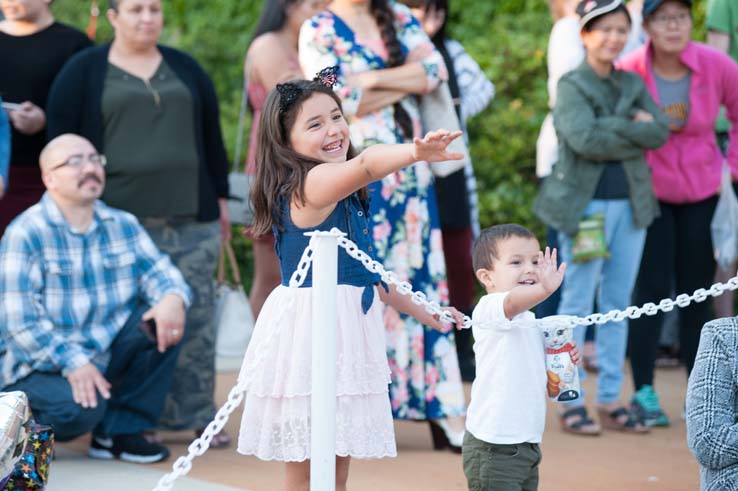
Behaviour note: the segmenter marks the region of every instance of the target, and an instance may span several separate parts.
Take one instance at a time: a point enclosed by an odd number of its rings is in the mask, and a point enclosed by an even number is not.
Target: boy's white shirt
[[[476,439],[496,444],[541,443],[544,428],[547,398],[546,387],[547,382],[544,344],[541,330],[522,321],[535,319],[535,315],[529,311],[519,314],[511,321],[506,318],[504,312],[504,300],[509,291],[484,295],[473,311],[472,318],[475,322],[491,322],[487,327],[473,326],[476,377],[472,385],[471,400],[467,413],[466,428]]]

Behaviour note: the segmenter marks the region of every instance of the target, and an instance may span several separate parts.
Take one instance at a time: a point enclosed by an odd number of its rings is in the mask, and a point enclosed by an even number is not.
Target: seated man
[[[104,159],[86,139],[73,135],[61,135],[49,143],[39,157],[46,192],[40,202],[17,217],[7,229],[0,243],[0,388],[25,391],[37,422],[52,425],[58,441],[67,441],[92,430],[90,457],[148,463],[164,460],[169,454],[167,447],[147,441],[141,433],[156,426],[171,379],[183,333],[186,307],[190,301],[190,289],[166,255],[161,254],[132,214],[110,208],[97,199],[105,186]]]

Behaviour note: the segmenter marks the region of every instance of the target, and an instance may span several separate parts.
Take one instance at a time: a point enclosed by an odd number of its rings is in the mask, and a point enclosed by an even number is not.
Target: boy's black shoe
[[[89,457],[100,459],[110,459],[117,458],[124,461],[135,463],[152,463],[159,462],[166,459],[170,454],[169,450],[164,446],[156,443],[150,443],[140,434],[132,434],[116,435],[112,437],[96,436],[93,435],[92,441],[88,452]]]

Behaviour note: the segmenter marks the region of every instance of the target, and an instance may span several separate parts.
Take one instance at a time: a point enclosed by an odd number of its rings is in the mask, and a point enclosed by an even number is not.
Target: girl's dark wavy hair
[[[380,30],[381,38],[388,52],[389,56],[387,65],[390,68],[401,66],[405,63],[405,56],[395,28],[395,13],[387,0],[371,0],[370,9]],[[412,139],[413,135],[413,128],[412,121],[409,115],[399,102],[395,102],[393,106],[395,122],[406,140]]]
[[[343,113],[341,102],[331,87],[315,81],[299,80],[288,82],[297,86],[297,96],[293,102],[282,110],[280,106],[281,97],[277,88],[272,89],[268,95],[262,110],[257,138],[256,169],[255,181],[251,188],[251,199],[254,211],[254,222],[250,232],[256,236],[263,235],[271,231],[271,227],[275,224],[281,229],[279,210],[281,200],[297,198],[301,203],[305,204],[305,181],[308,171],[323,162],[301,154],[292,149],[290,134],[304,102],[314,94],[325,94],[332,98]],[[346,159],[353,159],[357,154],[351,145]],[[358,192],[363,200],[369,195],[365,187]]]

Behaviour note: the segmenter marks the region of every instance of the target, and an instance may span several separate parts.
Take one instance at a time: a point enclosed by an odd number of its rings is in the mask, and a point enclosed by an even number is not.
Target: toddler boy
[[[557,268],[556,250],[542,252],[534,234],[520,225],[506,224],[484,229],[473,245],[473,267],[487,294],[481,298],[472,315],[473,321],[487,324],[483,326],[473,326],[474,344],[477,372],[472,388],[466,423],[466,432],[462,449],[464,470],[470,491],[521,491],[538,490],[538,466],[541,459],[540,444],[544,428],[547,393],[547,383],[544,344],[541,330],[533,325],[534,315],[529,310],[544,300],[560,286],[566,267],[565,263]],[[574,363],[578,363],[579,354],[575,347],[573,354]]]

